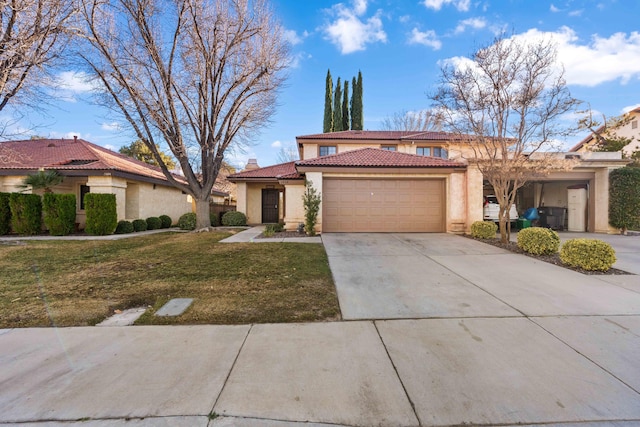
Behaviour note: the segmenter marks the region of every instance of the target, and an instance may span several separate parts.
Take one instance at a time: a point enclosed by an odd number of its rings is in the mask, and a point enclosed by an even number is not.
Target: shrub
[[[247,220],[246,216],[242,212],[234,211],[227,211],[222,217],[222,225],[227,226],[244,226],[247,224]]]
[[[170,217],[167,215],[162,215],[158,218],[161,220],[161,228],[165,229],[166,228],[170,228],[173,223],[171,217]]]
[[[132,224],[135,232],[139,232],[146,231],[147,229],[147,221],[146,221],[142,219],[137,219],[132,222]]]
[[[9,198],[11,214],[11,225],[14,232],[24,235],[33,235],[42,232],[42,204],[41,197],[36,194],[30,194],[12,193]]]
[[[195,230],[196,226],[197,219],[195,213],[185,213],[179,218],[178,223],[179,228],[183,230]]]
[[[219,226],[219,217],[217,213],[212,213],[214,212],[210,213],[210,224],[212,227],[216,227]]]
[[[640,168],[624,167],[610,172],[609,178],[610,182],[609,191],[610,195],[609,200],[609,221],[612,226],[620,229],[624,232],[628,229],[640,229]]]
[[[115,234],[126,234],[133,233],[134,231],[134,227],[132,222],[126,220],[122,220],[118,222],[115,232]]]
[[[153,230],[162,228],[162,222],[160,218],[156,217],[150,217],[146,219],[147,230]]]
[[[115,194],[87,193],[85,197],[86,223],[85,232],[92,235],[104,235],[113,234],[117,225],[117,221],[116,198]]]
[[[9,193],[0,193],[0,235],[9,234],[11,227],[11,212],[9,203],[10,195]]]
[[[321,196],[313,186],[310,181],[305,181],[306,190],[302,197],[305,214],[305,231],[307,235],[312,236],[316,235],[315,227],[320,206],[321,200]]]
[[[569,266],[581,268],[590,271],[608,271],[616,261],[615,251],[608,243],[595,239],[578,238],[567,240],[562,246],[560,253],[560,258],[563,263]]]
[[[44,222],[51,235],[58,236],[62,236],[70,234],[75,229],[76,211],[76,196],[73,194],[63,194],[45,193],[43,197],[43,204]]]
[[[278,224],[267,224],[263,233],[264,236],[268,237],[272,236],[276,233],[282,231],[284,227],[284,224],[276,223]]]
[[[475,221],[471,226],[471,234],[474,238],[489,239],[495,238],[497,231],[498,227],[494,222],[490,221]]]
[[[518,231],[517,242],[518,247],[529,253],[539,255],[550,255],[558,252],[560,240],[557,232],[550,229],[539,227],[532,227]]]

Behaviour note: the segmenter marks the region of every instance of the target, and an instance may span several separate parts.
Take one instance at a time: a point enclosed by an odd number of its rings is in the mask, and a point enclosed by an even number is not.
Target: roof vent
[[[581,155],[579,154],[565,154],[565,159],[573,160],[574,159],[580,159],[581,157]]]
[[[64,164],[67,165],[74,165],[72,166],[84,165],[92,163],[93,163],[97,160],[93,160],[89,159],[90,160],[72,160]]]
[[[48,144],[47,147],[56,147],[56,145],[52,142]]]

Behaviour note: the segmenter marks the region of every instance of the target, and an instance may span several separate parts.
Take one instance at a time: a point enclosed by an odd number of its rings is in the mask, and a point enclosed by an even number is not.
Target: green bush
[[[74,231],[76,216],[76,196],[73,194],[63,194],[45,193],[43,197],[43,204],[44,222],[51,235],[58,236],[64,236],[69,234]]]
[[[488,239],[492,239],[496,237],[498,227],[494,222],[490,221],[475,221],[471,226],[471,235],[475,238]]]
[[[116,198],[115,194],[87,193],[85,197],[86,225],[85,230],[87,234],[96,235],[106,235],[113,234],[116,228],[118,222],[117,217]]]
[[[519,231],[517,237],[517,246],[523,250],[532,254],[541,255],[550,255],[558,252],[560,240],[557,232],[550,229],[539,227],[531,227]]]
[[[134,227],[132,222],[126,220],[122,220],[118,222],[115,232],[115,234],[126,234],[133,233],[134,231]]]
[[[219,226],[219,217],[217,213],[212,213],[214,212],[210,213],[210,223],[212,227],[216,227]]]
[[[195,230],[196,226],[196,214],[194,213],[185,213],[179,218],[178,223],[179,228],[183,230]]]
[[[160,218],[156,217],[150,217],[146,219],[147,226],[147,230],[153,230],[162,228],[162,222]]]
[[[14,232],[23,235],[34,235],[42,232],[42,204],[41,197],[36,194],[30,194],[12,193],[9,198],[11,214],[11,225]]]
[[[608,271],[616,261],[615,251],[608,243],[595,239],[578,238],[567,240],[562,246],[560,253],[560,258],[563,263],[569,266],[581,268],[590,271]]]
[[[247,220],[246,216],[242,212],[234,211],[227,211],[222,217],[222,225],[227,226],[244,226],[247,224]]]
[[[132,222],[132,224],[135,232],[139,232],[146,231],[147,229],[147,221],[146,221],[142,219],[137,219]]]
[[[274,235],[275,233],[283,231],[284,225],[285,224],[276,223],[278,224],[268,224],[265,226],[265,230],[263,231],[263,235],[266,237],[270,237]]]
[[[8,234],[11,229],[11,212],[9,203],[10,195],[9,193],[0,193],[0,235]]]
[[[172,221],[171,217],[170,217],[167,215],[162,215],[158,218],[161,220],[161,228],[165,229],[166,228],[170,228],[173,222]]]
[[[321,196],[313,186],[311,182],[305,180],[305,192],[302,197],[305,214],[305,224],[304,229],[307,235],[314,236],[316,233],[315,227],[317,222],[317,215],[318,217],[321,201]]]
[[[628,229],[635,230],[640,229],[640,168],[634,167],[625,167],[611,171],[609,177],[610,182],[609,189],[609,223],[614,227],[621,229],[623,232]]]

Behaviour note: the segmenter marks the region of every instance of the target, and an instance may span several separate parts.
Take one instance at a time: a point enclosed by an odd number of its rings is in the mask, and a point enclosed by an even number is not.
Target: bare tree
[[[635,139],[632,137],[627,137],[622,135],[618,135],[619,130],[630,123],[632,117],[629,115],[624,115],[607,118],[603,113],[601,123],[592,117],[594,116],[590,108],[585,113],[584,117],[578,121],[580,129],[588,129],[592,134],[595,143],[589,148],[596,151],[605,151],[614,152],[621,151],[623,156],[628,155],[622,150]]]
[[[514,37],[508,39],[503,36],[497,38],[492,44],[475,52],[470,60],[447,64],[442,68],[440,87],[431,97],[441,113],[444,125],[460,135],[463,154],[471,164],[476,165],[493,188],[500,205],[499,218],[501,241],[508,242],[510,232],[509,210],[515,200],[517,190],[534,177],[543,176],[555,170],[566,169],[573,165],[550,151],[559,150],[558,139],[572,133],[576,130],[559,124],[560,117],[576,107],[577,101],[571,97],[564,80],[562,68],[556,63],[557,50],[555,45],[548,41],[527,43]]]
[[[209,225],[209,201],[211,189],[221,168],[225,152],[249,141],[261,127],[267,124],[275,109],[277,92],[285,80],[284,72],[289,62],[288,47],[281,28],[265,0],[83,0],[81,14],[86,22],[87,49],[78,52],[104,89],[104,101],[117,113],[123,116],[150,150],[169,181],[195,198],[198,229]],[[179,163],[189,185],[176,180],[162,160],[158,147],[159,143],[165,143]]]
[[[286,147],[281,147],[277,155],[277,159],[278,163],[285,163],[295,161],[299,159],[299,154],[297,149],[293,146],[284,146]]]
[[[384,118],[381,125],[381,130],[394,131],[440,131],[442,128],[441,118],[437,114],[430,110],[410,111],[402,110],[401,112],[397,112],[390,116]]]
[[[74,30],[72,25],[75,9],[75,0],[0,0],[0,112],[11,104],[36,107],[41,103],[41,99],[36,97],[43,86],[51,84],[49,69],[61,55]],[[4,134],[10,122],[2,125],[2,134]]]

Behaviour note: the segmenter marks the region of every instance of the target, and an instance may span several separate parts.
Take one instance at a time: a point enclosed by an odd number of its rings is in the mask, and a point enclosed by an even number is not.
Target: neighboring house
[[[301,160],[239,172],[228,177],[229,181],[237,183],[237,210],[245,213],[250,224],[284,222],[288,230],[294,229],[305,220],[302,198],[306,178],[320,193],[323,199],[316,230],[323,232],[468,232],[472,223],[483,218],[483,195],[492,194],[478,169],[463,158],[458,136],[443,132],[368,131],[344,131],[296,137]],[[572,171],[555,173],[527,185],[519,194],[519,209],[522,214],[527,207],[558,206],[570,210],[567,221],[569,228],[587,231],[608,232],[608,170],[626,165],[618,153],[585,153]],[[574,205],[568,187],[577,187],[584,198],[584,204]]]
[[[77,199],[77,222],[82,230],[85,223],[84,197],[87,192],[116,194],[118,220],[126,219],[131,220],[167,214],[176,222],[181,215],[192,210],[192,198],[171,185],[159,168],[147,164],[80,139],[46,139],[0,142],[0,192],[22,192],[20,186],[25,176],[35,173],[39,170],[54,169],[64,176],[64,181],[52,189],[54,193],[74,193]],[[175,176],[179,180],[185,178]]]
[[[624,120],[623,125],[615,129],[611,129],[610,131],[614,136],[623,137],[631,139],[630,143],[625,146],[622,150],[625,157],[629,157],[636,151],[640,151],[640,107],[639,107],[624,114],[623,118]],[[593,134],[591,134],[585,138],[569,150],[571,152],[580,152],[591,151],[597,143],[597,141]],[[604,131],[604,124],[595,131],[599,134]]]

